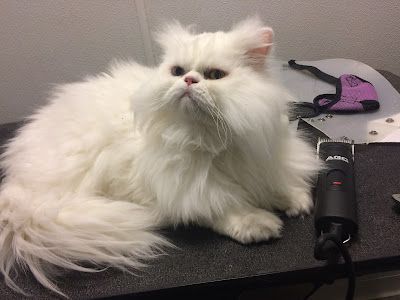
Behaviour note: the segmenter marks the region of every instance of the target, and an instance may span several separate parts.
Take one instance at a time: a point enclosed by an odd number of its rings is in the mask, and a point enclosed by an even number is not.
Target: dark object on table
[[[394,194],[393,193],[392,198],[394,201],[393,207],[392,207],[394,211],[398,214],[400,214],[400,194]]]
[[[337,263],[339,254],[343,257],[346,267],[349,281],[346,296],[346,300],[353,300],[355,289],[355,272],[352,260],[345,243],[355,236],[357,229],[356,200],[354,182],[354,171],[353,167],[354,157],[354,144],[348,140],[342,140],[320,139],[317,144],[317,153],[326,166],[319,174],[316,190],[316,203],[314,217],[314,222],[318,237],[314,249],[314,257],[319,260],[326,260],[331,263]]]
[[[315,222],[315,226],[318,234],[330,232],[332,223],[338,223],[342,225],[343,235],[337,237],[344,242],[349,236],[354,236],[357,230],[356,200],[354,182],[354,171],[353,167],[354,157],[354,145],[348,140],[338,141],[327,139],[320,139],[317,145],[317,151],[322,161],[324,161],[326,167],[319,173],[316,191],[316,202],[314,218]]]

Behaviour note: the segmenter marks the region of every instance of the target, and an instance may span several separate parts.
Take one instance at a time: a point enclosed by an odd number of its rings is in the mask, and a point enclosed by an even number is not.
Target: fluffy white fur
[[[116,63],[109,71],[81,82],[59,86],[47,105],[36,112],[8,145],[0,163],[6,174],[0,190],[0,270],[9,286],[21,292],[13,279],[17,266],[30,270],[41,284],[61,294],[50,278],[60,268],[91,272],[109,266],[130,270],[141,267],[144,259],[155,257],[168,242],[152,230],[161,226],[194,223],[209,227],[242,243],[261,241],[280,236],[283,223],[272,211],[281,210],[292,216],[311,212],[310,182],[319,165],[312,150],[296,133],[289,130],[285,106],[290,97],[269,75],[267,62],[272,42],[272,31],[253,19],[241,23],[228,32],[196,34],[178,24],[171,24],[157,37],[164,50],[163,60],[159,67],[151,69],[132,63]],[[225,70],[227,76],[217,80],[204,79],[203,73],[208,67]],[[171,66],[182,66],[188,72],[183,76],[171,76]],[[199,82],[188,86],[184,82],[185,75],[194,77]]]

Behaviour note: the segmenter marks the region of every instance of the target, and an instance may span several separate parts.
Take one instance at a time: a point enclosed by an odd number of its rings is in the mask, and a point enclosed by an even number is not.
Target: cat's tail
[[[33,192],[29,192],[20,185],[16,184],[5,183],[0,191],[0,271],[3,275],[7,285],[17,291],[23,293],[14,280],[18,269],[29,269],[40,283],[53,291],[65,296],[54,283],[52,278],[61,268],[87,272],[96,272],[106,267],[115,267],[125,270],[134,270],[144,266],[144,260],[160,255],[164,246],[172,246],[168,241],[152,232],[154,225],[153,216],[143,207],[129,202],[115,201],[100,197],[65,196],[63,200],[48,198],[48,195],[38,195]]]

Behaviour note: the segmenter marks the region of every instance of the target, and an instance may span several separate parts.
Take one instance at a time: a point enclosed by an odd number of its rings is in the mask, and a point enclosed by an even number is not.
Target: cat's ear
[[[255,37],[256,41],[256,45],[251,45],[250,49],[245,52],[245,58],[248,64],[257,70],[264,70],[268,57],[272,50],[273,40],[273,32],[272,28],[268,27],[263,27],[257,30],[257,34]]]
[[[273,40],[274,34],[272,28],[264,26],[258,17],[248,19],[240,23],[233,28],[232,33],[234,37],[234,41],[235,45],[239,48],[246,62],[257,69],[263,68],[266,62],[268,56],[272,50]]]
[[[253,48],[248,50],[246,54],[250,56],[258,56],[263,59],[265,59],[270,52],[273,44],[273,32],[272,28],[268,27],[264,27],[259,30],[258,31],[258,37],[257,37],[261,42],[261,43],[260,47]]]
[[[163,50],[164,54],[172,45],[172,47],[183,42],[192,36],[194,32],[194,26],[183,26],[179,21],[175,20],[165,24],[155,32],[154,36],[155,40],[160,46]]]

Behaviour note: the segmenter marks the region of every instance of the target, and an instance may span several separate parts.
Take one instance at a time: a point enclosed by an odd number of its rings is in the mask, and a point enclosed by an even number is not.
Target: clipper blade
[[[318,141],[318,143],[344,143],[353,144],[354,141],[347,138],[339,138],[335,139],[323,138],[319,138]]]
[[[351,146],[353,159],[354,162],[354,140],[351,140],[347,138],[339,138],[335,139],[325,138],[318,138],[317,147],[317,153],[318,157],[320,153],[320,148],[321,144],[328,143],[337,143],[348,144]]]

